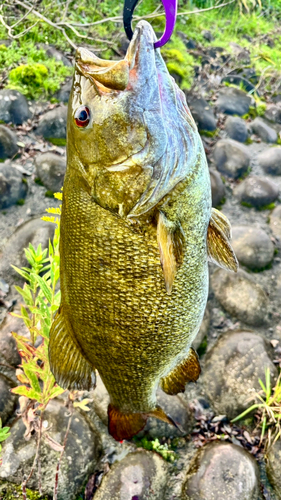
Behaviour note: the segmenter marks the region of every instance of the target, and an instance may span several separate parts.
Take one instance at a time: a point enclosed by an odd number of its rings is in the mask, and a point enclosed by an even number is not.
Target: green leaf
[[[30,319],[25,307],[23,306],[22,305],[21,310],[22,316],[24,320],[25,325],[29,328],[31,327],[32,323],[31,319]]]
[[[30,367],[25,363],[24,362],[22,366],[24,371],[30,382],[31,387],[37,392],[40,393],[41,391],[40,384],[35,372],[35,367]],[[40,369],[38,366],[38,373]]]
[[[42,393],[40,393],[31,388],[27,388],[26,386],[19,386],[12,389],[11,390],[12,393],[22,396],[25,396],[29,398],[29,399],[33,399],[41,403],[43,402]]]
[[[43,278],[39,276],[34,274],[34,277],[42,291],[44,295],[50,304],[52,303],[52,291],[50,287],[47,283]]]
[[[12,268],[25,279],[25,280],[30,281],[30,275],[26,272],[21,269],[20,269],[13,265],[11,265]]]
[[[24,300],[27,305],[31,305],[33,304],[33,300],[30,288],[28,284],[25,284],[23,288],[19,287],[20,286],[15,286],[15,289],[20,293]]]
[[[56,386],[52,388],[52,389],[49,393],[49,399],[53,399],[59,396],[65,392],[65,389],[61,388],[60,386],[56,385]]]
[[[258,404],[255,404],[253,405],[242,413],[230,421],[233,423],[241,419],[249,413],[255,409],[257,409],[262,405]]]

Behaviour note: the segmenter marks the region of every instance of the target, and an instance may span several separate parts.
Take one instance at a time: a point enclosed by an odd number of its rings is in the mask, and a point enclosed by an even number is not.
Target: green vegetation
[[[18,199],[16,203],[16,204],[20,206],[24,205],[25,201],[24,199]]]
[[[134,436],[133,440],[137,447],[141,447],[149,451],[154,451],[160,455],[161,455],[163,459],[169,462],[173,463],[176,459],[176,454],[167,443],[161,444],[157,438],[153,440],[149,439],[146,437],[144,437],[140,439]]]
[[[252,405],[244,412],[232,420],[232,423],[242,419],[250,413],[255,412],[258,419],[258,424],[261,428],[261,435],[260,442],[265,441],[265,449],[268,450],[270,446],[274,444],[281,436],[281,372],[273,388],[271,384],[271,379],[270,370],[268,367],[265,372],[265,385],[261,379],[258,379],[262,390],[255,394],[256,403]]]
[[[46,99],[51,99],[66,77],[72,73],[72,68],[67,67],[61,62],[47,55],[46,50],[49,44],[67,53],[74,53],[74,47],[87,44],[95,52],[103,58],[116,58],[121,56],[118,48],[120,37],[123,33],[122,22],[122,12],[123,4],[118,0],[95,0],[91,2],[84,0],[66,2],[65,0],[42,0],[36,7],[33,12],[27,13],[25,9],[4,2],[2,11],[6,24],[13,26],[11,32],[17,39],[12,41],[11,46],[0,45],[0,74],[5,80],[5,86],[18,89],[33,99],[41,96]],[[251,52],[251,66],[269,82],[281,69],[281,37],[278,31],[278,24],[281,18],[281,9],[280,0],[237,0],[234,4],[198,14],[187,14],[178,16],[175,34],[171,42],[161,50],[170,71],[178,80],[182,88],[189,88],[192,82],[195,67],[200,61],[199,57],[186,51],[183,39],[183,34],[205,46],[221,46],[228,52],[235,51],[235,42]],[[163,32],[166,17],[155,12],[159,5],[159,0],[144,0],[136,7],[135,16],[144,17],[154,13],[155,17],[149,19],[156,32]],[[214,0],[179,0],[179,12],[189,12],[197,8],[202,9],[216,5]],[[0,22],[0,39],[8,39],[7,29]],[[208,42],[203,36],[204,30],[210,30],[215,40]],[[264,102],[255,111],[259,117],[264,113]],[[50,24],[38,17],[36,13],[43,14]],[[267,36],[273,42],[267,45]],[[22,21],[18,22],[26,14]]]
[[[0,496],[1,500],[24,500],[24,497],[21,490],[21,486],[18,486],[14,484],[7,483],[1,482],[0,485]],[[26,496],[27,500],[48,500],[48,498],[44,496],[42,496],[37,492],[27,489],[26,490]]]

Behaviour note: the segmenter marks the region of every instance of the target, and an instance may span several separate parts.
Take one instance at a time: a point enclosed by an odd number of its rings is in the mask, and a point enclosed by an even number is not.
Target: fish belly
[[[187,241],[183,263],[177,273],[171,295],[167,294],[160,261],[156,235],[142,231],[140,227],[99,206],[75,179],[69,177],[65,183],[61,225],[61,280],[62,306],[71,324],[73,332],[84,356],[99,372],[110,395],[111,403],[124,411],[143,412],[148,411],[155,407],[156,391],[160,378],[166,375],[186,354],[200,326],[206,304],[208,289],[208,277],[206,243],[206,211],[198,197],[197,221],[182,223]]]

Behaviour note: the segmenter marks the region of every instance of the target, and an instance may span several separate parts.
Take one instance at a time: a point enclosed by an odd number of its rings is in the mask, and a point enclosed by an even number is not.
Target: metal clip
[[[177,14],[177,0],[162,0],[163,5],[165,10],[166,18],[166,24],[165,31],[161,38],[154,45],[155,48],[159,48],[167,43],[172,35],[175,26]],[[132,26],[131,26],[133,14],[135,8],[139,0],[125,0],[123,15],[123,22],[125,31],[127,36],[130,41],[133,36]]]

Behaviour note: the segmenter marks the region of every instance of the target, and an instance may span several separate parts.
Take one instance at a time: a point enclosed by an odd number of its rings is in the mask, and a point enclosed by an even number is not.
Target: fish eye
[[[85,127],[89,124],[90,120],[90,111],[88,107],[86,106],[80,106],[76,111],[74,115],[74,119],[77,126],[81,128]]]

